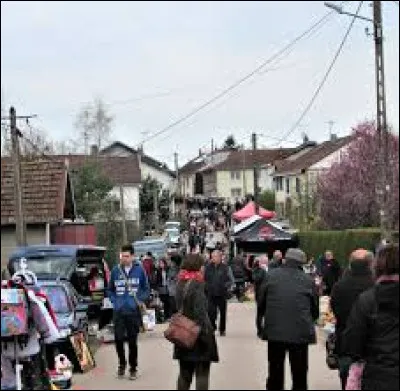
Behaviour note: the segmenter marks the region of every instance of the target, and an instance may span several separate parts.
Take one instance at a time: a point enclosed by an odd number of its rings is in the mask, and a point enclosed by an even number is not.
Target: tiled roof
[[[319,162],[330,155],[348,144],[352,140],[352,136],[348,136],[324,142],[312,148],[307,152],[303,154],[296,159],[291,160],[289,159],[284,159],[279,161],[275,164],[276,168],[275,175],[279,175],[291,173],[297,173],[304,169],[307,169],[313,165]]]
[[[236,170],[251,169],[255,164],[262,165],[271,164],[288,156],[293,153],[296,149],[287,148],[285,149],[261,149],[253,151],[254,150],[235,150],[231,151],[226,159],[220,163],[215,165],[212,169],[219,170]]]
[[[64,201],[67,182],[67,168],[64,159],[60,158],[58,159],[44,159],[26,160],[21,162],[21,176],[23,209],[26,223],[36,223],[53,222],[61,220],[64,214]],[[11,158],[1,158],[1,225],[15,224],[14,174]]]
[[[255,151],[251,150],[220,150],[215,152],[215,162],[214,164],[211,155],[207,155],[207,158],[202,159],[199,157],[190,161],[180,169],[180,174],[191,174],[200,171],[216,170],[225,171],[251,169],[256,162],[259,166],[271,164],[288,156],[297,150],[294,148],[285,148],[283,149],[260,149]]]
[[[188,175],[196,172],[202,168],[205,164],[204,160],[200,157],[197,157],[187,163],[179,169],[179,174],[182,175]]]
[[[81,167],[87,162],[97,161],[101,168],[102,173],[110,179],[113,184],[118,185],[129,185],[141,183],[141,176],[138,159],[136,155],[129,156],[125,157],[104,155],[94,156],[70,154],[72,155],[63,155],[62,157],[68,160],[69,166],[72,172]],[[59,158],[59,154],[53,157],[55,158]]]
[[[151,167],[160,171],[162,171],[174,177],[175,177],[175,173],[171,170],[169,168],[166,163],[161,162],[143,153],[141,155],[141,161]],[[125,149],[129,153],[133,155],[137,155],[139,151],[119,141],[116,141],[111,144],[100,151],[100,155],[107,155],[109,151],[114,148],[118,148]]]

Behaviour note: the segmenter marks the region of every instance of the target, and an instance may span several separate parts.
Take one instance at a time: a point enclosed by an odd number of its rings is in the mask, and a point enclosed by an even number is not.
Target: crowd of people
[[[195,376],[197,390],[209,389],[210,365],[219,361],[216,334],[216,330],[222,338],[227,332],[227,308],[229,299],[237,292],[243,292],[250,280],[254,288],[256,306],[255,323],[257,336],[268,343],[268,378],[266,382],[266,389],[284,390],[284,378],[285,358],[288,353],[291,367],[293,390],[308,390],[309,345],[316,343],[316,323],[320,315],[319,298],[323,294],[331,297],[331,306],[336,318],[336,333],[335,353],[338,359],[338,371],[342,389],[347,389],[353,365],[362,363],[361,390],[399,390],[399,258],[398,245],[387,244],[379,248],[375,254],[363,249],[356,250],[350,256],[348,267],[342,268],[330,250],[317,260],[309,259],[301,249],[288,249],[284,255],[278,249],[269,260],[267,256],[245,258],[241,253],[229,263],[225,256],[223,247],[203,248],[200,241],[195,246],[189,245],[189,252],[183,259],[179,256],[162,259],[154,270],[148,271],[136,259],[131,245],[121,248],[121,262],[112,272],[109,286],[110,298],[114,305],[114,315],[116,348],[119,361],[118,377],[123,377],[127,367],[123,340],[128,337],[130,378],[135,379],[137,375],[137,339],[140,322],[140,307],[149,300],[150,288],[157,289],[164,307],[165,318],[169,319],[178,311],[198,324],[201,330],[198,340],[191,349],[175,346],[173,356],[179,363],[178,390],[188,390]],[[198,234],[202,230],[196,225],[191,229]]]

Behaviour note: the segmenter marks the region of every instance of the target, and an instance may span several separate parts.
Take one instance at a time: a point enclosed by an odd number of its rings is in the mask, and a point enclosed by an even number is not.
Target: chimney
[[[199,157],[203,156],[202,155],[202,149],[199,149]]]
[[[330,141],[334,142],[338,140],[337,134],[331,133],[330,137]]]
[[[99,149],[97,145],[95,144],[93,145],[91,145],[91,155],[93,156],[97,156],[99,152]]]

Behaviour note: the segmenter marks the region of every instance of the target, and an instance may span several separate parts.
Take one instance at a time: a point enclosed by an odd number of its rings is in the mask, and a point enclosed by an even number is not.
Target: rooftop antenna
[[[335,126],[335,121],[331,120],[330,120],[328,121],[327,122],[327,123],[329,127],[329,140],[333,139],[332,138],[333,133],[332,132],[334,124]]]

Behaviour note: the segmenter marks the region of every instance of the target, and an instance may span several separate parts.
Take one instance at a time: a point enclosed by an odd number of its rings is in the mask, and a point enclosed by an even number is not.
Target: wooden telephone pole
[[[388,196],[390,191],[390,187],[387,180],[388,178],[389,157],[388,138],[385,85],[384,64],[383,41],[382,10],[382,1],[373,1],[373,16],[374,32],[375,54],[376,78],[377,112],[378,150],[378,177],[377,190],[378,202],[380,210],[380,219],[381,239],[390,239],[390,230],[388,218],[389,217],[388,204]]]
[[[259,214],[259,188],[258,181],[259,171],[257,158],[256,154],[257,146],[257,134],[253,132],[252,136],[252,140],[253,160],[253,178],[254,188],[253,195],[254,193],[255,212],[258,216]]]
[[[19,138],[22,137],[22,133],[17,129],[17,120],[20,119],[28,120],[37,116],[36,115],[22,116],[17,116],[16,111],[14,107],[10,107],[9,116],[1,119],[10,121],[11,143],[11,157],[13,166],[14,186],[15,213],[16,233],[16,241],[17,246],[24,246],[27,244],[26,237],[26,229],[23,210],[22,190],[21,171],[21,160]]]

